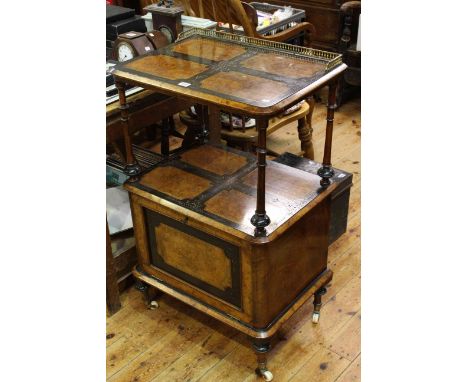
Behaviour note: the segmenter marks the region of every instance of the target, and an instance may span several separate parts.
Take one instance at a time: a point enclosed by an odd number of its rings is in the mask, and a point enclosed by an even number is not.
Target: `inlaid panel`
[[[161,256],[165,263],[189,275],[205,282],[219,289],[224,290],[232,288],[231,269],[231,264],[229,259],[221,248],[187,234],[165,224],[160,224],[155,230],[158,254]]]
[[[181,160],[193,166],[198,167],[221,176],[234,173],[244,166],[248,163],[247,158],[222,149],[211,146],[205,145],[186,152],[181,155]]]
[[[200,289],[214,296],[240,308],[241,304],[241,283],[240,276],[241,266],[240,251],[238,247],[224,240],[206,233],[188,225],[146,208],[144,208],[145,221],[151,265],[158,270],[164,272],[161,276],[168,285],[175,278]]]
[[[310,77],[320,71],[325,69],[325,65],[318,63],[314,63],[286,56],[282,56],[274,53],[260,53],[241,62],[241,66],[251,69],[269,73],[273,73],[292,78],[297,78]]]
[[[208,69],[207,65],[202,64],[186,60],[164,55],[150,55],[128,63],[126,66],[130,69],[160,77],[172,80],[187,79],[203,72]]]
[[[256,101],[268,104],[273,100],[281,97],[289,91],[289,87],[285,83],[265,78],[253,76],[235,71],[219,72],[203,80],[200,85],[202,88],[224,94],[228,94],[241,99]]]
[[[166,167],[159,167],[146,174],[141,178],[140,183],[144,186],[157,190],[178,199],[191,199],[197,196],[212,186],[211,181],[175,167],[168,166]]]
[[[250,227],[251,225],[250,220],[255,211],[256,205],[256,197],[244,193],[234,189],[229,190],[223,190],[205,202],[205,211],[223,218],[240,225]],[[266,204],[266,208],[269,216],[272,222],[281,222],[287,215],[288,211],[267,201]]]
[[[316,175],[312,174],[286,166],[277,166],[272,163],[266,167],[266,189],[268,194],[272,194],[291,200],[300,200],[304,199],[309,195],[317,190],[320,186],[320,177]],[[252,187],[256,187],[257,183],[257,168],[241,180],[246,184]]]
[[[233,34],[222,33],[217,31],[193,28],[182,33],[177,41],[156,51],[116,65],[113,75],[117,81],[133,83],[143,87],[162,88],[165,93],[204,101],[232,111],[251,116],[267,115],[272,116],[298,101],[307,93],[311,93],[322,84],[318,81],[327,73],[334,72],[334,77],[346,69],[339,54],[300,47]]]
[[[127,184],[126,188],[145,197],[154,195],[177,205],[194,213],[213,220],[217,224],[232,228],[254,237],[254,227],[249,219],[255,214],[257,193],[257,180],[256,159],[253,155],[217,145],[206,144],[183,151],[159,164],[149,172],[143,175],[140,181]],[[267,228],[268,232],[272,233],[286,221],[291,218],[316,198],[324,198],[335,189],[335,182],[324,191],[320,185],[320,177],[312,173],[279,163],[267,161],[266,172],[266,193],[265,204],[267,213],[271,221]]]
[[[212,213],[239,224],[249,224],[250,218],[254,214],[256,206],[256,198],[252,196],[243,193],[237,190],[224,190],[214,196],[205,203],[205,211]]]
[[[220,43],[213,40],[210,40],[199,38],[188,41],[183,41],[175,46],[171,51],[175,52],[211,60],[214,61],[222,61],[234,58],[245,52],[245,48],[224,43]]]

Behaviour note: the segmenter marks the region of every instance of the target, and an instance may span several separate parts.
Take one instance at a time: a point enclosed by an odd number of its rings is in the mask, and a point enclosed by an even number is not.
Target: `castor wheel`
[[[265,369],[261,369],[257,368],[256,371],[256,373],[260,376],[262,376],[264,380],[268,382],[273,380],[273,375],[269,370]]]
[[[320,312],[314,312],[312,316],[312,321],[314,324],[318,324],[320,317]]]
[[[150,302],[148,306],[148,307],[150,310],[154,310],[158,308],[159,306],[158,302],[153,300],[153,301]]]

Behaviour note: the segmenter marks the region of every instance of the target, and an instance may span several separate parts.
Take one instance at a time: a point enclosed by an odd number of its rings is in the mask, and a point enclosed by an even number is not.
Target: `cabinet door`
[[[320,0],[306,1],[308,0],[284,1],[270,0],[267,2],[279,5],[288,6],[298,9],[303,9],[306,13],[307,21],[313,24],[316,29],[317,33],[314,39],[316,48],[336,50],[340,35],[340,18],[339,7],[344,0]]]
[[[338,44],[340,35],[339,33],[340,19],[340,14],[338,10],[327,9],[323,8],[310,8],[306,14],[307,16],[307,20],[313,24],[316,29],[316,36],[314,40],[327,43],[334,44]]]

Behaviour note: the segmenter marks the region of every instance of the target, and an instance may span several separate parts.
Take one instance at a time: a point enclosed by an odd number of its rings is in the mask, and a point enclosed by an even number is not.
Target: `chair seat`
[[[275,117],[269,120],[267,131],[267,135],[272,134],[280,128],[286,125],[302,118],[306,118],[310,109],[308,102],[304,102],[300,108],[294,112],[288,115],[279,117]],[[236,141],[243,141],[256,142],[258,135],[258,131],[254,128],[246,129],[245,132],[238,129],[230,130],[223,128],[221,131],[221,135],[223,139],[228,140],[232,139]],[[186,111],[182,111],[179,115],[182,122],[187,125],[191,126],[198,125],[198,120],[194,118]]]
[[[309,112],[310,108],[308,103],[304,102],[300,108],[294,112],[288,115],[279,117],[275,117],[269,120],[267,131],[267,135],[272,134],[280,128],[288,124],[298,120],[302,118],[306,118]],[[255,128],[247,129],[244,132],[240,130],[236,129],[231,131],[223,128],[221,131],[221,135],[223,139],[229,140],[230,138],[239,141],[249,141],[256,142],[258,136],[258,132]]]

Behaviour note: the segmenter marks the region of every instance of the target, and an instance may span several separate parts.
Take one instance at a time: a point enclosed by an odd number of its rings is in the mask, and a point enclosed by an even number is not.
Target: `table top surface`
[[[163,160],[158,165],[145,171],[140,180],[133,183],[126,183],[127,190],[148,200],[182,209],[185,215],[200,220],[208,218],[217,227],[234,235],[255,241],[254,228],[250,221],[256,207],[257,179],[256,157],[248,153],[217,145],[204,144],[187,150],[177,156]],[[335,190],[335,182],[325,190],[320,187],[320,176],[272,161],[267,161],[266,176],[266,210],[271,222],[267,228],[267,237],[258,240],[271,240],[287,226],[295,221]]]
[[[226,109],[253,115],[273,115],[307,96],[346,69],[339,54],[267,41],[248,37],[198,29],[193,29],[182,34],[178,41],[159,50],[116,65],[113,75],[118,80],[167,93],[195,99],[203,103],[214,104]]]

